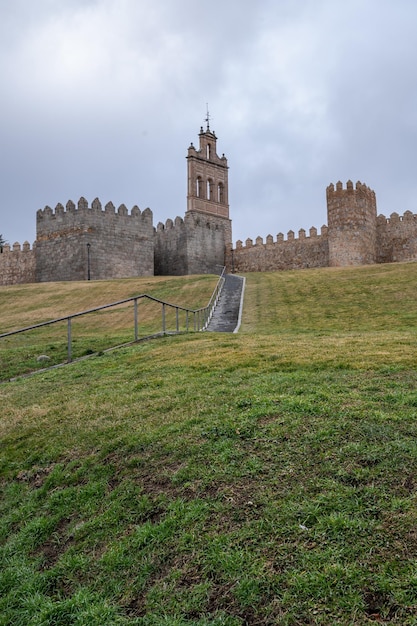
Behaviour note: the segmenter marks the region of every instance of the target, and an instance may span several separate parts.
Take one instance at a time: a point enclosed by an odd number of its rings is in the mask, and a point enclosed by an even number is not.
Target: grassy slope
[[[120,300],[146,293],[165,301],[197,308],[206,304],[217,281],[215,276],[198,276],[137,278],[114,280],[48,283],[18,285],[0,287],[0,332],[2,333],[18,329],[23,327],[61,317]]]
[[[103,305],[124,300],[142,294],[147,294],[166,302],[196,309],[206,305],[217,282],[217,277],[208,275],[196,277],[161,277],[110,281],[45,283],[37,285],[21,285],[2,288],[0,303],[0,333],[4,333],[91,309]],[[45,355],[50,359],[48,366],[67,361],[67,320],[2,339],[0,355],[0,380],[7,380],[17,375],[45,367],[45,363],[36,361],[38,356]],[[134,317],[133,302],[120,305],[76,318],[72,322],[72,358],[80,357],[132,341],[134,337]],[[161,305],[141,298],[138,302],[138,337],[144,337],[162,331]],[[166,306],[166,328],[171,331],[176,328],[176,310]],[[178,318],[179,329],[184,330],[187,324],[186,312],[180,312]],[[191,314],[187,323],[194,324]]]
[[[0,625],[125,625],[362,624],[416,624],[417,614],[416,526],[417,424],[416,357],[417,301],[414,264],[376,267],[248,275],[242,332],[237,335],[195,334],[155,340],[1,386],[1,500]]]

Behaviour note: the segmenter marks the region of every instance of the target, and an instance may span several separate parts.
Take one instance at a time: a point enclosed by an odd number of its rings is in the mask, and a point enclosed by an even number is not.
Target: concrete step
[[[239,323],[240,315],[240,311],[244,281],[242,277],[230,274],[225,275],[225,281],[222,292],[206,331],[217,332],[234,332]]]

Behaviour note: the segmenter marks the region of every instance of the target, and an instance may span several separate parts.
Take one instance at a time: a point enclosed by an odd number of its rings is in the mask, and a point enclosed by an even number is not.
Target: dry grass
[[[185,277],[158,277],[97,281],[69,282],[30,284],[0,287],[0,334],[23,327],[57,318],[142,294],[149,294],[161,299],[171,301],[175,304],[180,304],[194,308],[205,306],[217,282],[217,276],[187,276]]]
[[[195,309],[206,306],[218,280],[217,276],[164,277],[72,283],[68,282],[4,287],[0,304],[0,332],[12,331],[143,294],[148,294],[165,302]],[[42,355],[48,358],[48,366],[65,362],[68,358],[67,321],[64,321],[0,339],[2,349],[0,353],[0,380],[8,379],[17,375],[41,369],[46,365],[37,359]],[[77,358],[135,340],[134,321],[134,304],[130,302],[72,319],[71,327],[71,358]],[[163,327],[161,305],[148,299],[138,299],[138,338],[162,332]],[[167,331],[192,329],[194,321],[192,316],[183,311],[177,311],[172,307],[165,307],[165,327]]]

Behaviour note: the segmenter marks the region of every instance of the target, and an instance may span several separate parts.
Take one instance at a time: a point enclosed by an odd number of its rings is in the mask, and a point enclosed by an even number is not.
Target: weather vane
[[[208,103],[206,103],[206,105],[207,111],[205,120],[204,120],[207,124],[207,131],[211,130],[210,129],[209,124],[210,120],[210,116],[208,107]]]

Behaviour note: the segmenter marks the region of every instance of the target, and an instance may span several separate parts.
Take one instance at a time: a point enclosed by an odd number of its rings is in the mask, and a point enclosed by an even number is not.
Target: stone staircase
[[[235,332],[239,324],[240,318],[240,310],[244,285],[244,278],[230,274],[225,275],[225,282],[219,300],[206,330],[210,332]]]

